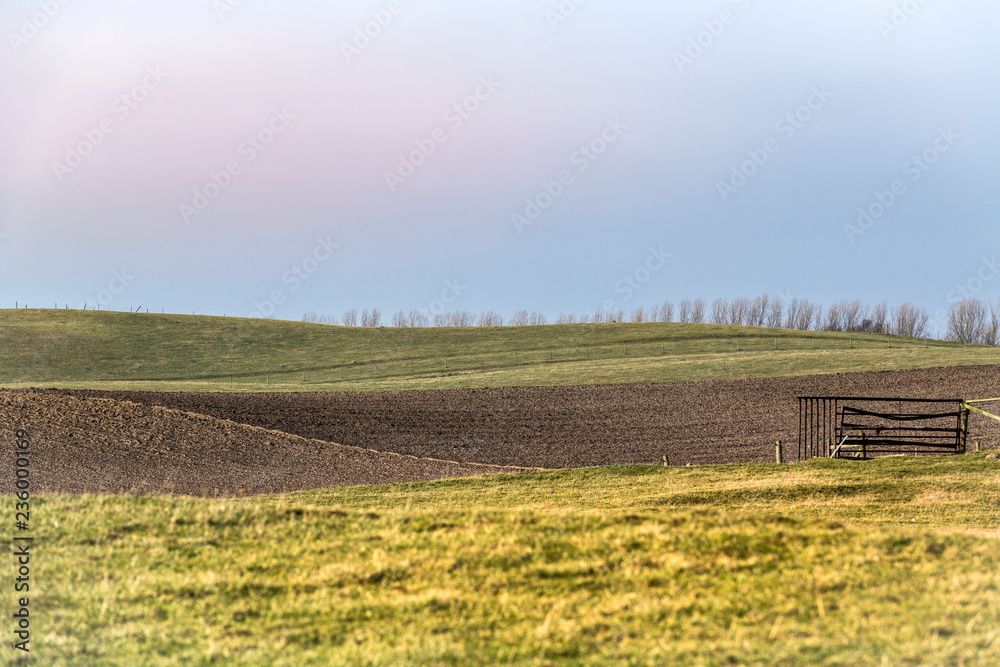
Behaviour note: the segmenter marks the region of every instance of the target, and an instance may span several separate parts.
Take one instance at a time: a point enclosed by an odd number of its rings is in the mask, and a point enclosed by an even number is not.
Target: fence
[[[865,397],[799,397],[798,461],[816,457],[869,459],[875,456],[893,454],[918,455],[964,453],[966,449],[970,406],[963,399],[932,399]]]

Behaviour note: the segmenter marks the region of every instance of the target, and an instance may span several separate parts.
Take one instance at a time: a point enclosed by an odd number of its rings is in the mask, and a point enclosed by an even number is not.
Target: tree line
[[[647,307],[639,306],[627,312],[623,309],[601,309],[581,315],[562,313],[552,322],[556,324],[631,322],[636,323],[655,322],[706,323],[775,328],[804,331],[858,332],[921,338],[930,336],[930,317],[926,310],[908,302],[891,308],[886,300],[872,306],[857,300],[843,300],[826,308],[807,299],[795,298],[784,300],[764,294],[754,298],[717,299],[709,305],[702,299],[683,299],[677,304],[667,301]],[[431,313],[424,310],[396,311],[386,323],[379,308],[359,310],[350,307],[340,317],[309,312],[302,316],[302,322],[334,325],[372,327],[466,327],[533,326],[549,324],[548,317],[537,311],[520,310],[507,318],[492,310],[476,313],[465,310]],[[1000,300],[995,305],[970,297],[951,305],[947,312],[947,340],[969,344],[1000,345]]]

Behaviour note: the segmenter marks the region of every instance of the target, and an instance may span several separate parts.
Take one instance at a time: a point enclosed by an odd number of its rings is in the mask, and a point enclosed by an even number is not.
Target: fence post
[[[777,464],[782,464],[783,462],[782,448],[782,444],[779,439],[776,443],[776,460]]]
[[[961,454],[966,452],[968,429],[968,423],[970,411],[963,406],[961,408],[963,414],[963,418],[961,430]]]

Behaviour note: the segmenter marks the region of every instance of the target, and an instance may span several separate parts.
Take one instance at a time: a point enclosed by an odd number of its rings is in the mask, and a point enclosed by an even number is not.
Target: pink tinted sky
[[[9,2],[0,12],[8,48],[0,56],[0,87],[9,103],[0,108],[0,274],[4,307],[18,302],[92,304],[122,267],[135,279],[105,307],[124,309],[142,303],[158,309],[251,315],[274,289],[285,293],[276,316],[297,320],[305,311],[333,312],[375,304],[386,311],[427,306],[450,279],[468,285],[456,308],[587,313],[609,301],[625,309],[664,300],[781,291],[829,303],[844,298],[916,302],[932,312],[946,305],[953,286],[967,282],[993,247],[998,207],[988,164],[995,159],[998,49],[989,29],[1000,10],[986,1],[927,5],[903,21],[893,15],[894,3],[853,1],[827,5],[725,1],[678,8],[655,2],[583,4],[564,21],[551,21],[559,2],[459,3],[455,2],[271,3],[248,0],[221,17],[212,1],[66,3],[28,40],[38,3]],[[843,228],[896,178],[909,157],[932,146],[939,130],[950,127],[962,138],[864,235],[850,239]],[[772,136],[782,149],[732,197],[720,197],[718,183]],[[519,232],[510,219],[563,170],[573,170],[573,182],[535,223]],[[438,127],[446,138],[405,183],[390,190],[384,175]],[[617,117],[627,129],[585,172],[576,171],[572,155]],[[186,223],[180,211],[233,159],[242,170],[204,211]],[[327,236],[341,245],[337,254],[293,290],[283,277]],[[674,256],[640,291],[627,295],[615,287],[661,245]],[[832,94],[792,138],[779,135],[775,121],[804,104],[818,86]],[[52,168],[104,121],[115,128],[61,181]],[[252,163],[240,148],[267,126],[276,108],[295,116]],[[499,84],[457,128],[444,113],[476,91],[483,76]],[[379,17],[386,24],[350,62],[342,50],[358,30]],[[983,245],[939,251],[956,224],[983,239]],[[121,97],[138,87],[142,101],[123,118]],[[706,44],[690,63],[678,65],[677,54],[698,53],[691,40]],[[149,70],[167,73],[146,91]],[[996,297],[1000,289],[989,283],[979,296]]]

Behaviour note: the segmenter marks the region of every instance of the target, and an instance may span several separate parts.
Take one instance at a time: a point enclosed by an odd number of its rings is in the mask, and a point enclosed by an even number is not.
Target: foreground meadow
[[[35,620],[32,657],[45,665],[226,664],[715,664],[988,665],[1000,662],[1000,465],[983,454],[927,460],[893,458],[864,463],[818,460],[799,465],[598,468],[378,487],[361,487],[224,501],[153,497],[56,496],[39,499],[33,513],[38,551],[31,611]]]

